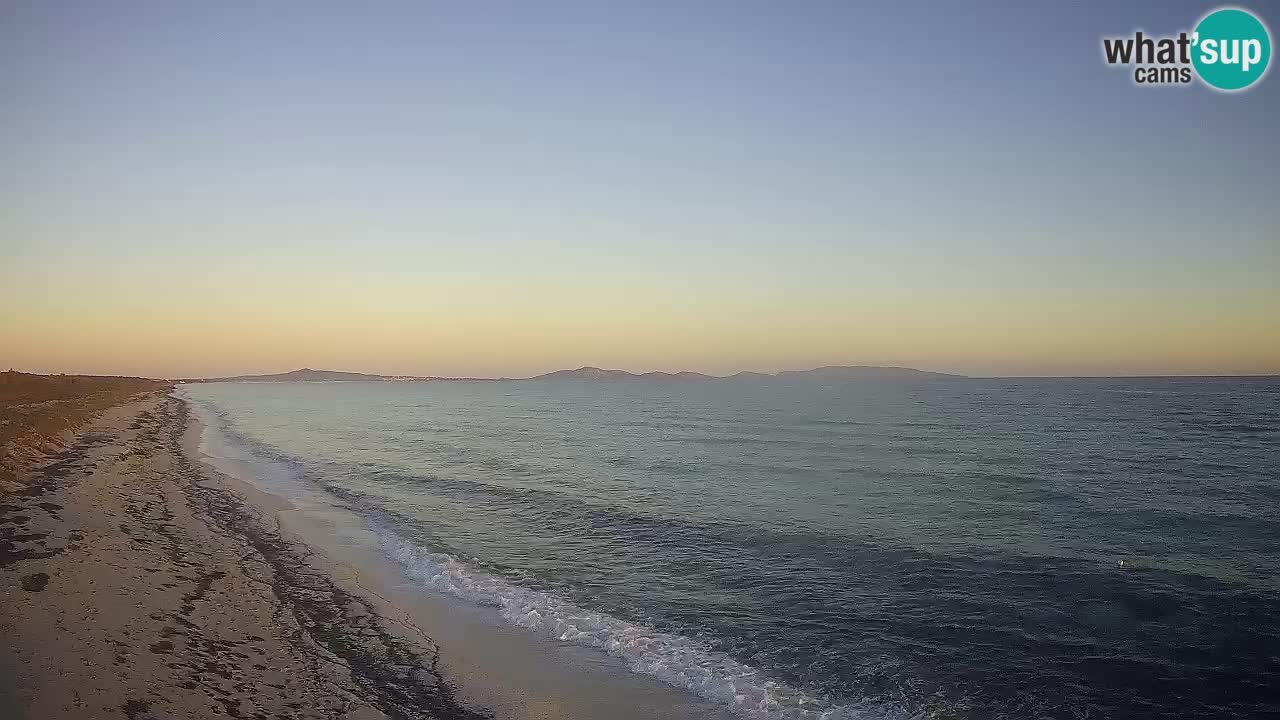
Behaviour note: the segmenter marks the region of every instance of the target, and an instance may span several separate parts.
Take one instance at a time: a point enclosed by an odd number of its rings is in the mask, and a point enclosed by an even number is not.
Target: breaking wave
[[[768,678],[759,670],[739,662],[691,638],[661,632],[576,605],[550,593],[528,589],[491,574],[476,570],[446,554],[435,552],[405,540],[389,530],[379,530],[383,550],[401,566],[407,576],[430,589],[472,603],[494,607],[509,624],[558,641],[599,650],[624,661],[633,672],[650,675],[670,685],[683,688],[707,700],[727,705],[740,715],[759,719],[792,718],[799,720],[896,720],[919,717],[900,707],[870,702],[839,705]]]

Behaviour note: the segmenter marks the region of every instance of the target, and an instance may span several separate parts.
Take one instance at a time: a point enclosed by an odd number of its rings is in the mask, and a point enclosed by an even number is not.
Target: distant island
[[[198,383],[203,382],[333,382],[366,381],[421,380],[437,379],[426,377],[394,376],[303,368],[282,373],[208,378],[189,378],[177,380],[180,382]]]
[[[238,382],[347,382],[438,381],[557,381],[561,380],[596,381],[651,381],[674,382],[719,381],[778,382],[821,382],[826,383],[860,381],[892,382],[961,379],[967,376],[899,367],[875,366],[827,366],[806,370],[789,370],[771,374],[746,371],[727,376],[717,376],[691,371],[634,373],[622,370],[586,366],[575,369],[560,370],[525,378],[487,378],[383,375],[304,368],[283,373],[207,378],[189,378],[175,380],[185,383]]]

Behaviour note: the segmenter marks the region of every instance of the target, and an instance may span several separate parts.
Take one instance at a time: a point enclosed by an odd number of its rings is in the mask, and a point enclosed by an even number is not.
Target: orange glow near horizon
[[[9,278],[0,294],[0,365],[28,371],[188,377],[276,372],[305,367],[391,374],[518,377],[585,364],[638,371],[687,369],[720,374],[846,364],[898,365],[975,375],[1263,374],[1280,373],[1280,327],[1275,290],[1243,272],[1234,286],[1207,297],[1176,290],[1096,282],[1086,298],[1049,275],[1011,287],[1008,279],[925,278],[913,293],[899,284],[913,273],[876,270],[841,279],[814,268],[809,285],[763,271],[700,280],[692,270],[677,277],[625,272],[587,280],[568,272],[521,276],[470,272],[406,274],[402,271],[346,273],[227,272],[217,276],[182,270],[177,259],[97,273],[73,269]]]

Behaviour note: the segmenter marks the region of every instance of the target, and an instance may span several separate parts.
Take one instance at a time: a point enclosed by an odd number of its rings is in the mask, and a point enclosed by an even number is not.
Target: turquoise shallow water
[[[506,382],[216,384],[183,386],[231,443],[329,494],[378,528],[385,552],[428,591],[496,607],[513,626],[620,656],[633,669],[763,717],[1265,717],[1280,707],[1280,379],[959,380],[913,384]]]

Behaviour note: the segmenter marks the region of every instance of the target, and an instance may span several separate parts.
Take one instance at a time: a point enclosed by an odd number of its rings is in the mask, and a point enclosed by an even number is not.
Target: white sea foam
[[[708,700],[728,705],[740,715],[758,719],[793,718],[800,720],[842,720],[899,719],[913,717],[900,707],[871,703],[835,705],[771,679],[757,669],[741,663],[690,638],[661,632],[580,607],[554,595],[525,588],[499,577],[472,568],[449,555],[431,551],[407,541],[390,531],[380,530],[379,534],[384,551],[402,566],[407,576],[431,589],[470,602],[497,608],[502,617],[510,624],[562,642],[598,649],[621,659],[635,672],[653,676],[668,684],[687,689]]]

